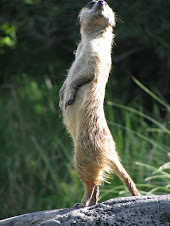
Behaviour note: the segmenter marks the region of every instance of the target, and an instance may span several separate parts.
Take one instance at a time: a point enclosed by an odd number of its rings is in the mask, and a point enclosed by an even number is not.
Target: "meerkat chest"
[[[97,53],[97,54],[101,56],[99,57],[104,57],[102,58],[107,57],[105,58],[106,60],[109,59],[111,56],[111,46],[107,40],[108,39],[95,39],[91,41],[91,47],[92,51]]]

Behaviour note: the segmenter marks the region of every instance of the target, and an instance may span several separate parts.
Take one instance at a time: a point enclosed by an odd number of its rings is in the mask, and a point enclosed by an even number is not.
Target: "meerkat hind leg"
[[[81,203],[78,203],[73,206],[76,208],[82,208],[88,206],[89,206],[89,204],[91,200],[91,199],[93,196],[94,190],[95,192],[95,187],[94,185],[84,184],[85,188],[85,192],[82,200]]]
[[[97,184],[94,188],[93,194],[90,201],[88,206],[96,205],[98,200],[99,192],[99,187]]]

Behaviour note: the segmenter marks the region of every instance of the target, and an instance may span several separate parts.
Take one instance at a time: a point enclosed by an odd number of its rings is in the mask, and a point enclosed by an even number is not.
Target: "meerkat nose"
[[[99,4],[103,5],[104,3],[104,1],[103,0],[99,0],[98,3]]]

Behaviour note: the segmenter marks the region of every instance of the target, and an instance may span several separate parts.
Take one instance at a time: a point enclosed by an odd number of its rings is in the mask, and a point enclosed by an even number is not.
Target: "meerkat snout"
[[[105,4],[107,3],[101,0],[97,2],[99,7],[104,5]]]

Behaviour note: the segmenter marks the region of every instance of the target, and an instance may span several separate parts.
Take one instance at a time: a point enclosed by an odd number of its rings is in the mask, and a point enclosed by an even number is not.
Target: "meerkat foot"
[[[85,204],[81,203],[76,203],[73,207],[77,209],[85,207]]]
[[[97,186],[99,185],[95,186],[93,193],[93,194],[88,205],[88,206],[92,206],[97,204],[99,193],[99,186]]]

